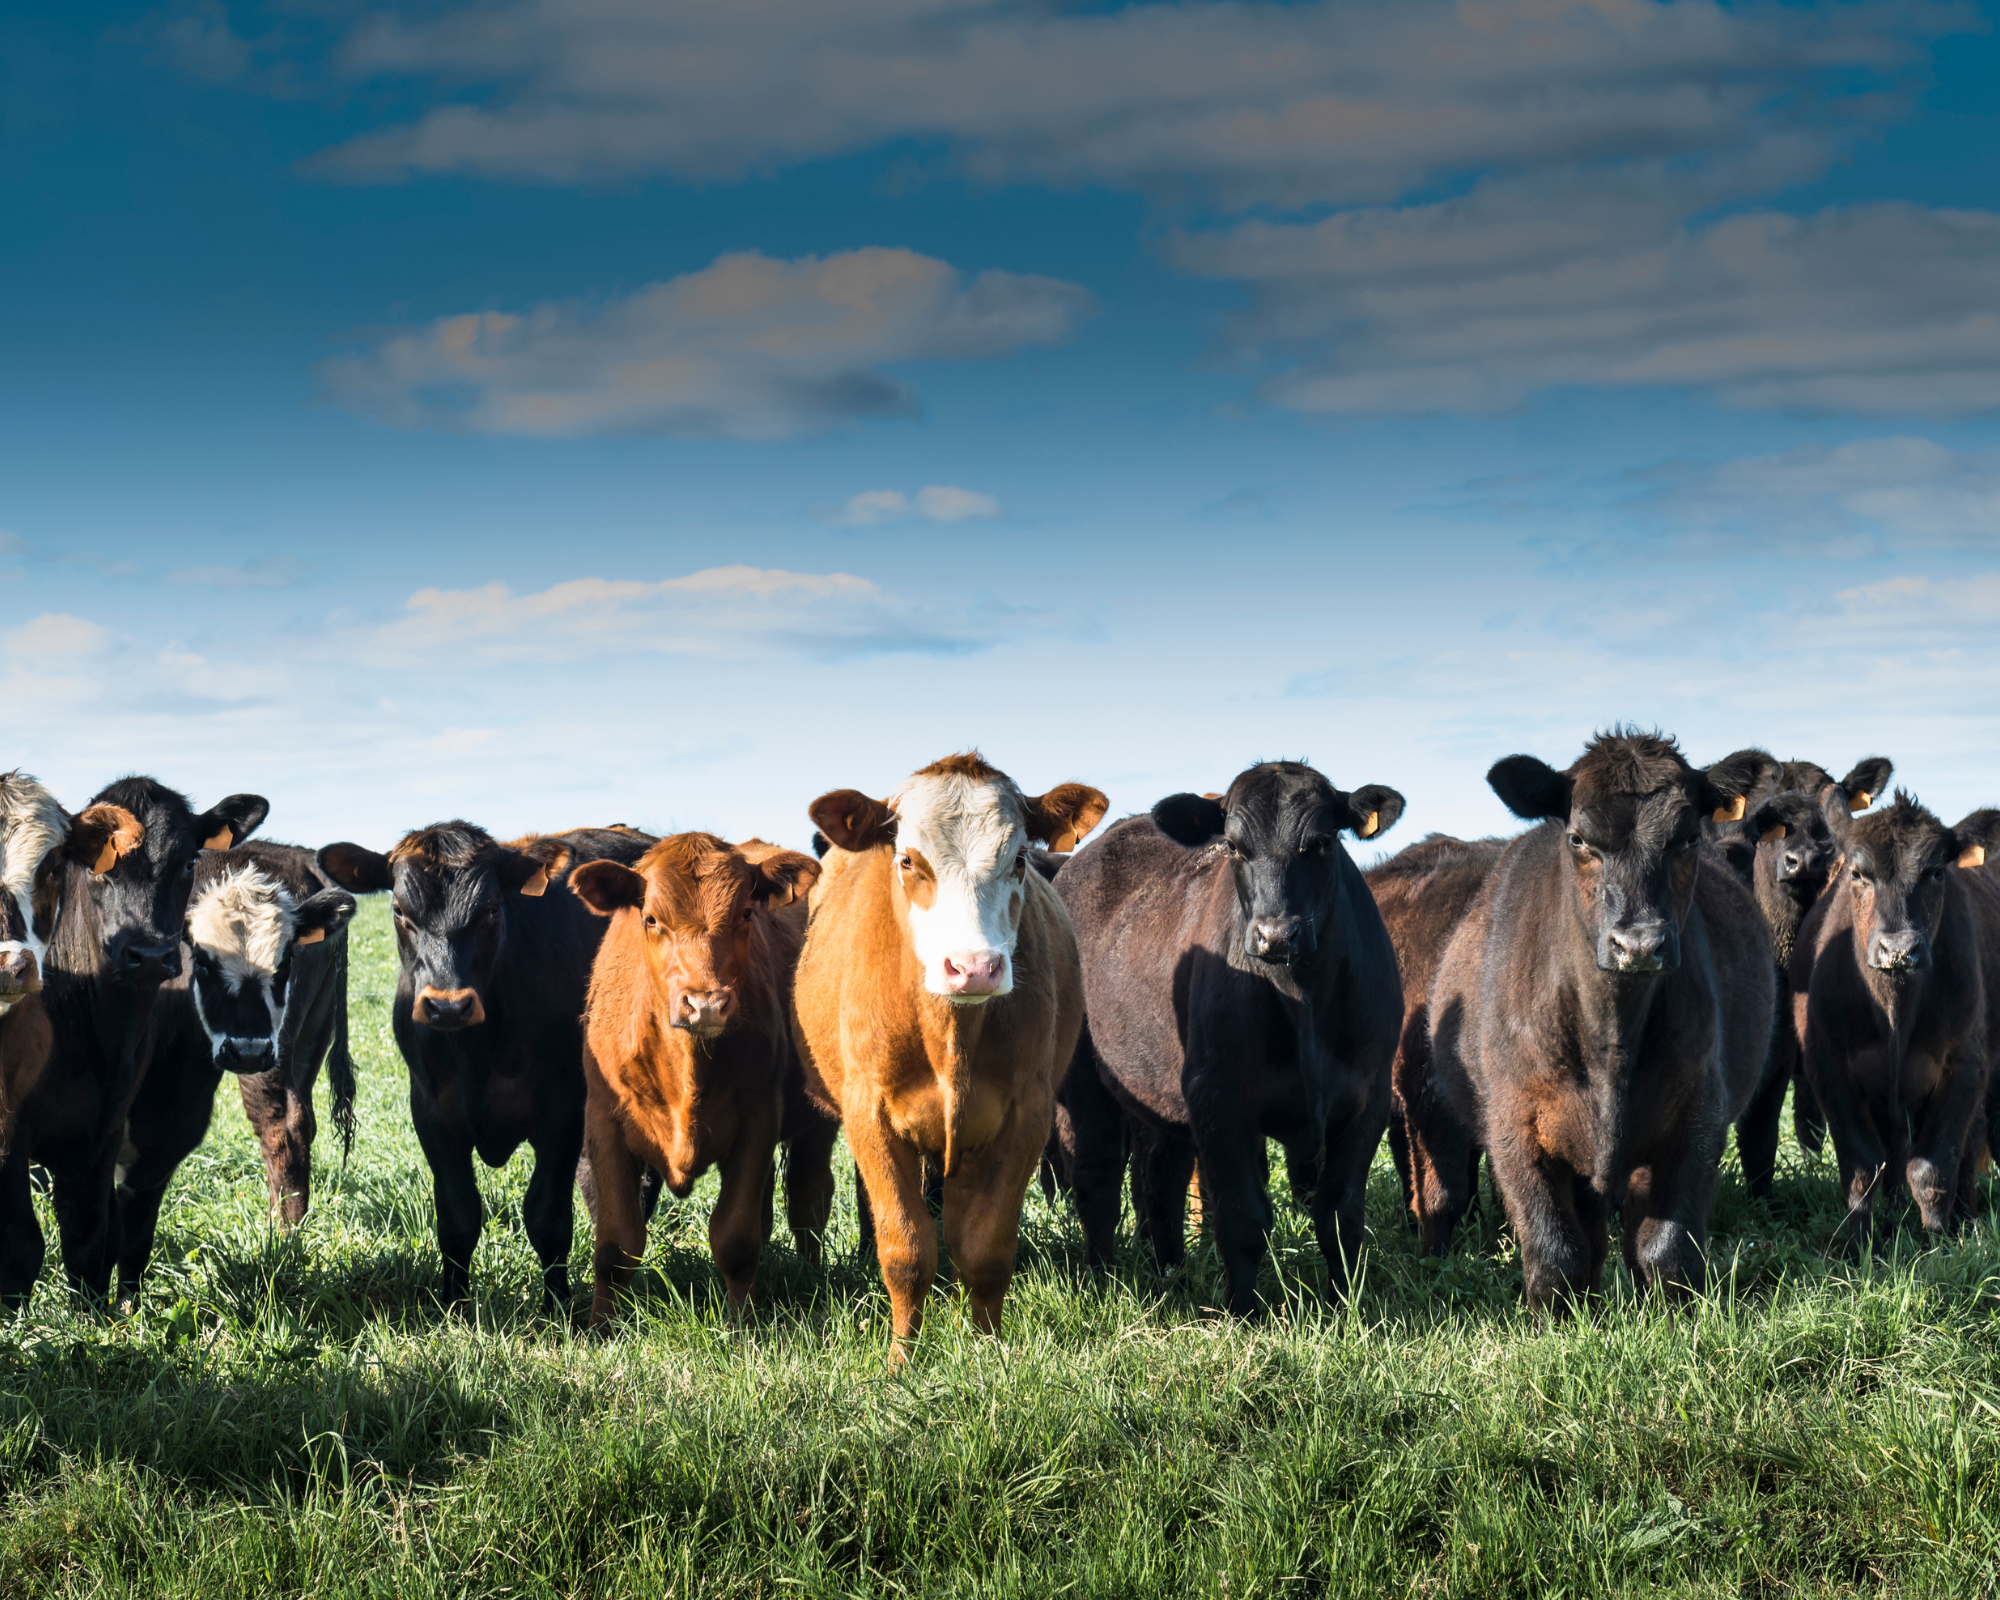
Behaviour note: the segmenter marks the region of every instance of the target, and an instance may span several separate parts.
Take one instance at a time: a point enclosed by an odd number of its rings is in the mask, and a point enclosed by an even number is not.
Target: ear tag
[[[1048,844],[1048,848],[1051,853],[1066,854],[1074,851],[1077,841],[1076,833],[1072,830],[1062,833]]]
[[[102,876],[111,869],[119,859],[115,844],[112,840],[107,839],[91,869],[94,876]]]
[[[1379,813],[1371,810],[1359,830],[1359,836],[1363,838],[1371,838],[1379,829]]]
[[[1981,844],[1971,844],[1961,853],[1957,860],[1957,865],[1963,868],[1983,867],[1986,861],[1985,847]]]
[[[1760,837],[1760,843],[1770,843],[1784,839],[1787,835],[1787,826],[1781,823],[1764,831]]]
[[[203,849],[225,851],[232,847],[233,837],[231,829],[227,825],[203,843]]]
[[[306,946],[318,944],[325,940],[325,929],[313,928],[298,934],[294,943],[299,946]]]
[[[1733,798],[1727,806],[1717,807],[1712,814],[1712,819],[1718,823],[1740,821],[1746,813],[1746,798],[1740,795]]]
[[[1866,790],[1857,792],[1849,798],[1850,813],[1857,813],[1866,810],[1872,802],[1872,797]]]
[[[533,897],[540,897],[545,894],[549,885],[548,874],[546,868],[538,865],[534,873],[522,883],[519,890],[521,894]]]

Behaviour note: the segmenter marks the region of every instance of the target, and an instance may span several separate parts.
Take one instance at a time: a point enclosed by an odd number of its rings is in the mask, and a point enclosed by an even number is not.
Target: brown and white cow
[[[45,979],[47,952],[61,908],[66,862],[77,861],[100,874],[143,841],[143,827],[126,810],[106,804],[89,808],[81,818],[72,818],[39,782],[19,770],[0,775],[0,1159],[4,1161],[20,1106],[41,1076],[53,1044],[53,1030],[39,997]]]
[[[722,1185],[709,1222],[710,1245],[734,1315],[744,1309],[770,1232],[776,1146],[784,1144],[788,1220],[801,1257],[816,1266],[834,1191],[830,1159],[839,1125],[808,1098],[790,1024],[792,978],[806,929],[804,896],[822,870],[812,857],[751,841],[737,848],[709,833],[664,838],[634,864],[592,860],[571,871],[571,888],[593,911],[612,919],[594,962],[585,1018],[585,1147],[593,1180],[596,1239],[592,1326],[603,1323],[643,1255],[646,1221],[641,1169],[650,1167],[682,1198],[709,1167],[720,1167]]]
[[[1097,789],[1069,783],[1032,798],[975,752],[944,758],[913,775],[884,802],[847,789],[824,795],[810,807],[810,817],[832,847],[811,898],[809,926],[795,985],[794,1020],[810,1092],[842,1119],[874,1220],[878,1255],[892,1303],[895,1360],[904,1359],[937,1265],[937,1236],[922,1194],[924,1161],[933,1160],[944,1174],[944,1237],[979,1328],[996,1333],[1016,1257],[1020,1207],[1050,1133],[1055,1084],[1074,1051],[1083,1015],[1081,964],[1069,918],[1052,887],[1029,864],[1030,840],[1066,851],[1102,817],[1108,801]]]

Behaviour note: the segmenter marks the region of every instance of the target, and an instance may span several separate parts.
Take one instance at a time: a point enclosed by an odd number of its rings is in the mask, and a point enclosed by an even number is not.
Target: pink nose
[[[24,948],[0,952],[0,993],[32,992],[39,987],[37,968],[33,954]]]
[[[951,993],[971,996],[990,995],[998,991],[1006,966],[1006,956],[1002,953],[989,951],[944,957],[943,969],[947,990]]]
[[[734,1013],[736,1001],[733,989],[722,989],[708,992],[683,991],[680,1000],[677,1025],[698,1033],[720,1031]]]

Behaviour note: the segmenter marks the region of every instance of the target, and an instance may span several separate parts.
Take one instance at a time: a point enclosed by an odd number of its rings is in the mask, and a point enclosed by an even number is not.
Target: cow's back
[[[1364,877],[1393,946],[1403,985],[1406,1007],[1424,1004],[1452,934],[1506,848],[1508,841],[1491,838],[1470,841],[1434,834],[1366,872]]]

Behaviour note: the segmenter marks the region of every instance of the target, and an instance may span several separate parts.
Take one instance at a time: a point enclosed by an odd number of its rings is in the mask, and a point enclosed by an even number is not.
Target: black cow
[[[357,904],[350,893],[325,882],[309,849],[264,840],[200,857],[187,911],[183,973],[160,989],[154,1057],[131,1108],[118,1183],[120,1297],[130,1298],[150,1256],[162,1198],[176,1170],[207,1134],[221,1076],[235,1073],[246,1116],[259,1137],[273,1210],[288,1227],[301,1221],[309,1204],[312,1142],[316,1131],[312,1092],[323,1063],[329,1067],[335,1122],[350,1145],[356,1080],[347,1041],[347,926]]]
[[[183,796],[148,778],[128,778],[111,785],[92,801],[128,813],[143,830],[143,840],[100,876],[74,860],[66,868],[63,904],[51,944],[43,998],[55,1031],[50,1066],[22,1107],[13,1145],[0,1172],[0,1296],[9,1306],[24,1303],[43,1264],[45,1245],[29,1191],[29,1165],[42,1164],[51,1175],[64,1267],[72,1285],[97,1298],[106,1296],[117,1246],[113,1183],[129,1109],[151,1058],[158,990],[181,969],[180,934],[198,856],[204,848],[225,849],[254,832],[269,810],[263,797],[238,793],[197,816]]]
[[[1482,1143],[1519,1242],[1530,1306],[1554,1309],[1599,1286],[1611,1211],[1623,1208],[1623,1253],[1637,1283],[1676,1295],[1702,1286],[1708,1214],[1725,1131],[1761,1083],[1774,1019],[1775,977],[1768,936],[1748,892],[1717,856],[1703,861],[1701,822],[1738,798],[1689,765],[1669,738],[1623,731],[1600,735],[1565,773],[1529,756],[1507,757],[1489,772],[1489,784],[1516,815],[1543,822],[1509,844],[1456,929],[1440,963],[1429,1004],[1434,1077],[1454,1115],[1455,1146],[1431,1152],[1430,1165],[1447,1191],[1440,1246],[1471,1198],[1462,1185],[1471,1143]]]
[[[1226,1271],[1231,1312],[1255,1312],[1257,1273],[1274,1215],[1266,1188],[1266,1137],[1284,1145],[1295,1191],[1310,1210],[1335,1292],[1343,1292],[1361,1246],[1366,1172],[1389,1116],[1389,1071],[1403,1011],[1395,955],[1371,895],[1337,836],[1344,829],[1372,839],[1398,819],[1404,798],[1381,785],[1343,793],[1312,767],[1282,761],[1240,773],[1221,801],[1187,793],[1162,799],[1149,817],[1128,818],[1071,858],[1054,879],[1076,928],[1084,968],[1087,1025],[1063,1086],[1075,1136],[1073,1183],[1091,1262],[1107,1259],[1118,1217],[1129,1117],[1138,1146],[1134,1204],[1163,1268],[1183,1259],[1187,1181],[1198,1163],[1205,1219],[1212,1222]]]
[[[455,820],[410,833],[386,856],[346,842],[320,850],[319,866],[333,882],[356,893],[391,889],[401,965],[392,1029],[410,1072],[412,1118],[433,1177],[445,1299],[456,1304],[468,1296],[471,1259],[484,1218],[472,1155],[497,1168],[525,1141],[534,1151],[535,1165],[523,1206],[525,1231],[542,1264],[544,1309],[566,1308],[573,1219],[571,1188],[582,1147],[585,1100],[582,1017],[592,964],[606,924],[567,889],[568,868],[598,858],[633,864],[657,840],[631,829],[586,829],[501,844],[475,825]]]
[[[2000,1048],[2000,883],[1979,867],[2000,845],[2000,812],[1976,812],[1952,829],[1900,790],[1890,806],[1853,821],[1837,799],[1825,808],[1846,866],[1808,915],[1791,956],[1791,979],[1807,1074],[1826,1114],[1849,1210],[1846,1244],[1857,1255],[1869,1245],[1877,1202],[1907,1185],[1928,1234],[1946,1234],[1968,1212],[1973,1200],[1977,1158],[1987,1132],[1985,1104],[1991,1066]]]

